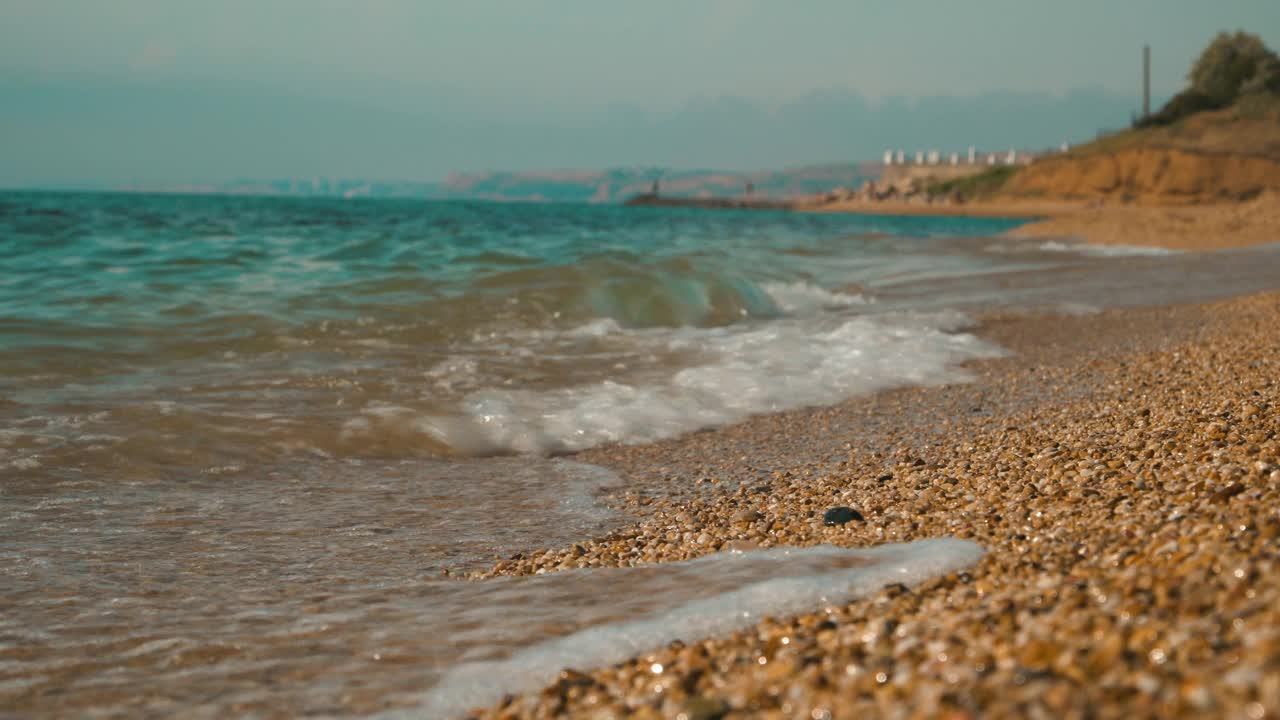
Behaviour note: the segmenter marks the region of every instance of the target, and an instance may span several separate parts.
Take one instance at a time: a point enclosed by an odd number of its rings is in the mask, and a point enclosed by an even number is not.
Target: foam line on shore
[[[683,592],[667,592],[669,605],[644,616],[590,627],[526,648],[503,660],[467,663],[451,670],[424,696],[420,708],[397,712],[387,717],[416,718],[451,717],[498,700],[504,693],[529,691],[550,683],[564,667],[589,668],[616,663],[678,640],[687,642],[728,634],[758,622],[764,616],[785,616],[810,611],[825,605],[845,603],[893,583],[913,584],[974,565],[985,552],[978,544],[955,538],[941,538],[855,550],[826,546],[719,553],[694,560],[657,566],[656,570],[689,576],[680,582]],[[735,586],[710,596],[685,599],[699,588],[690,586],[703,576],[712,580],[728,577]],[[801,574],[779,577],[785,567]],[[568,576],[599,571],[571,571]]]

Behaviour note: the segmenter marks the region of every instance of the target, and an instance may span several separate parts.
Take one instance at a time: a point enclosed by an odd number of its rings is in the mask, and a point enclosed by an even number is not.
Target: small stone
[[[569,668],[563,669],[558,678],[558,684],[568,687],[589,687],[595,684],[596,681],[590,676],[580,671]]]
[[[1020,650],[1018,657],[1019,662],[1026,667],[1038,671],[1042,671],[1048,668],[1061,650],[1055,645],[1046,641],[1035,640],[1027,643]]]
[[[1213,502],[1223,502],[1243,492],[1246,488],[1238,482],[1234,482],[1214,492],[1211,498]]]
[[[749,508],[748,510],[744,510],[734,515],[733,520],[734,524],[749,524],[763,518],[763,514],[758,511]]]
[[[1272,518],[1268,518],[1260,520],[1256,523],[1260,536],[1268,540],[1274,540],[1280,537],[1280,520]]]
[[[830,526],[843,525],[854,520],[863,521],[864,517],[857,511],[849,507],[842,506],[828,509],[823,516],[823,525]]]
[[[686,700],[676,716],[685,720],[718,720],[729,712],[730,707],[723,699],[701,696],[695,696]]]

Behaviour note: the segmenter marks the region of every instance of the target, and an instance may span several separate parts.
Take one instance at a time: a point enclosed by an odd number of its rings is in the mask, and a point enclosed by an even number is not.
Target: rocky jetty
[[[796,201],[762,197],[741,197],[737,198],[715,197],[668,197],[650,193],[634,196],[625,201],[624,205],[632,207],[655,207],[733,210],[791,210],[796,208]]]

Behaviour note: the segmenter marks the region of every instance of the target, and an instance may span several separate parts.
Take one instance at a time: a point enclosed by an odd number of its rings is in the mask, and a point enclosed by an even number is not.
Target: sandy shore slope
[[[868,599],[798,617],[772,619],[732,636],[672,645],[615,667],[565,672],[557,684],[479,713],[486,717],[864,718],[869,717],[1265,717],[1280,712],[1280,332],[1279,293],[1209,305],[1105,312],[1095,316],[1042,319],[1012,316],[987,318],[982,333],[1015,351],[1015,356],[974,365],[974,383],[888,392],[827,408],[756,418],[737,426],[642,447],[597,449],[578,456],[622,471],[632,484],[628,500],[645,518],[604,538],[501,562],[491,572],[516,575],[549,569],[682,559],[735,545],[828,544],[855,547],[949,535],[973,539],[989,550],[977,568],[910,588],[891,587]],[[821,526],[821,513],[833,505],[852,505],[866,518],[835,529]]]
[[[1205,250],[1247,246],[1280,241],[1280,193],[1270,192],[1245,203],[1178,207],[1106,206],[1046,213],[1049,218],[1014,229],[1010,235],[1022,237],[1077,237],[1091,243],[1154,246],[1191,250]]]
[[[1010,232],[1015,237],[1071,237],[1095,244],[1149,246],[1188,250],[1208,250],[1247,246],[1280,241],[1280,192],[1271,191],[1245,202],[1179,206],[1103,205],[1064,201],[998,201],[951,205],[845,201],[812,206],[797,205],[797,210],[816,212],[838,212],[881,215],[918,215],[1027,218],[1032,221]]]

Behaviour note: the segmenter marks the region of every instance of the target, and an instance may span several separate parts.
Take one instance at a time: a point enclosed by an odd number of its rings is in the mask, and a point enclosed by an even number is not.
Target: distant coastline
[[[1021,218],[1039,220],[1079,209],[1079,204],[1055,203],[1003,203],[977,202],[968,204],[947,202],[865,201],[853,200],[832,202],[822,195],[786,199],[757,197],[726,198],[722,197],[666,197],[645,193],[628,198],[623,204],[628,207],[689,208],[711,210],[755,210],[886,215],[926,215],[962,217]]]
[[[787,211],[798,209],[797,201],[763,197],[745,197],[737,198],[715,197],[669,197],[647,193],[628,198],[623,204],[629,207],[655,207],[678,208],[717,209],[782,210]]]

